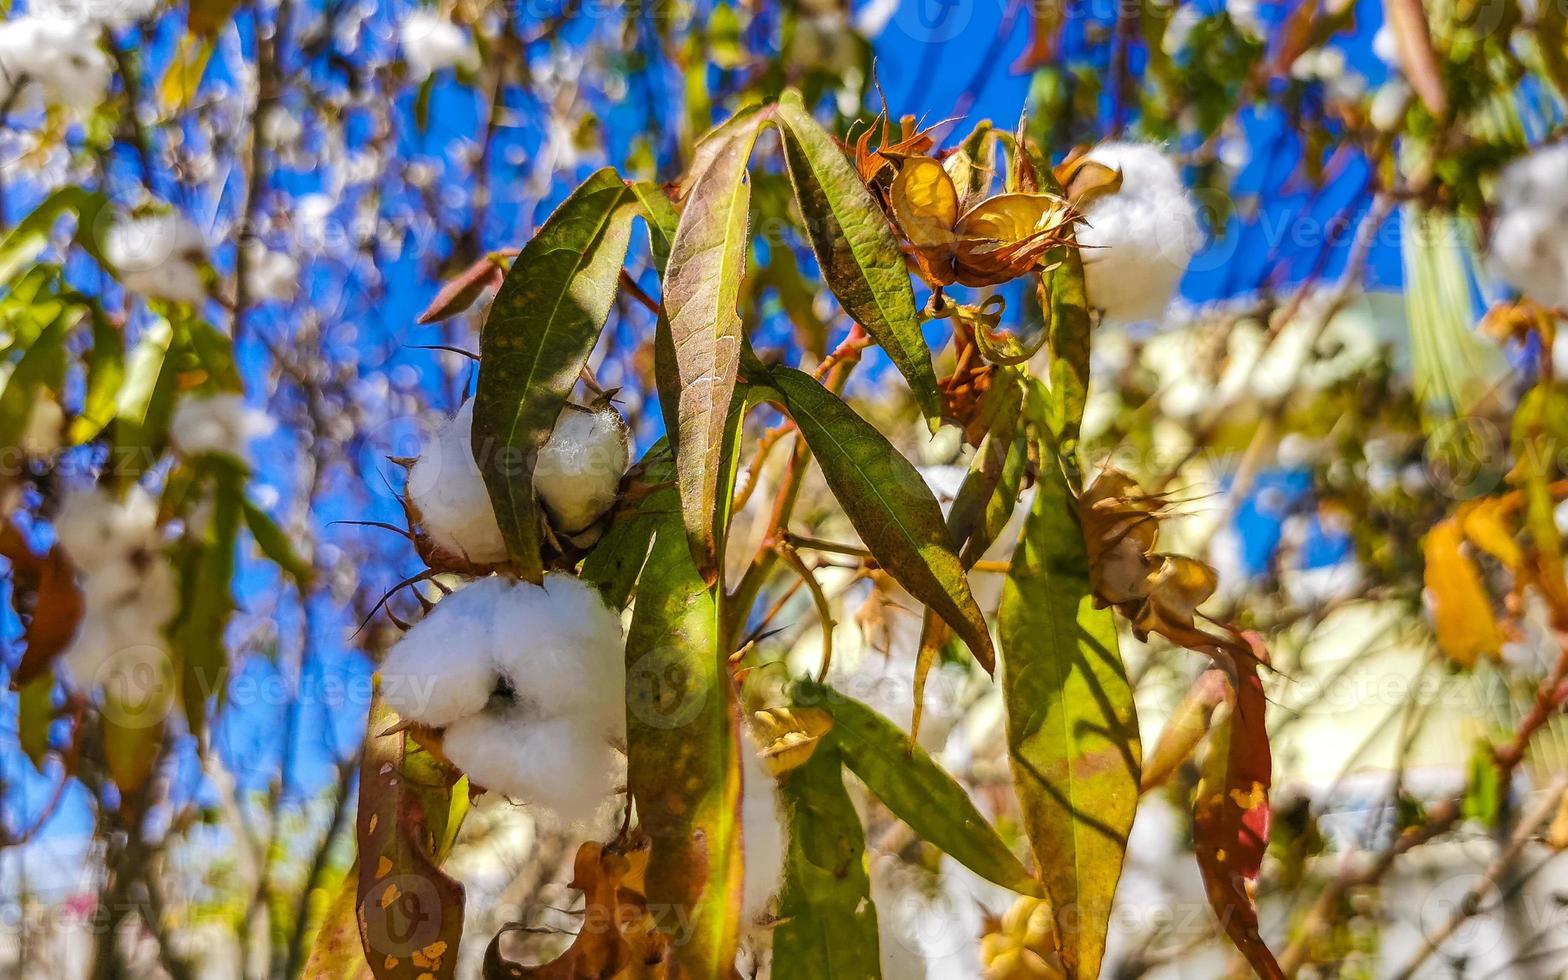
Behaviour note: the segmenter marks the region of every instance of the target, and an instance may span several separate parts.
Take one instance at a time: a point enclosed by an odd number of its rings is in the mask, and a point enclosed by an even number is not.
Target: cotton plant
[[[60,659],[72,687],[87,694],[115,676],[136,680],[145,669],[160,674],[168,668],[168,642],[164,631],[176,612],[178,600],[175,577],[166,556],[156,500],[137,487],[118,500],[102,488],[75,490],[66,495],[54,520],[56,539],[76,570],[83,601],[82,615],[74,637]]]
[[[178,211],[162,210],[122,219],[110,227],[105,237],[104,254],[127,290],[146,298],[200,306],[208,296],[206,272],[208,249],[204,235],[196,225]]]

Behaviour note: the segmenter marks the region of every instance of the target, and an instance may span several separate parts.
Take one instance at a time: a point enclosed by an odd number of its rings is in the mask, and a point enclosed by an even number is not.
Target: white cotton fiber
[[[245,277],[247,294],[252,300],[290,302],[297,296],[300,283],[300,267],[298,262],[286,253],[270,251],[258,242],[252,241],[246,247],[247,251]]]
[[[181,214],[167,211],[123,220],[111,227],[106,234],[104,252],[126,290],[151,298],[199,305],[207,297],[202,271],[207,259],[207,246],[200,230]]]
[[[68,557],[79,570],[89,573],[126,559],[131,552],[156,550],[162,544],[157,525],[157,502],[139,486],[130,490],[123,501],[116,500],[100,489],[75,489],[66,493],[54,521],[56,537]]]
[[[474,67],[478,64],[478,55],[467,33],[460,27],[436,13],[422,9],[411,12],[399,26],[399,37],[410,78],[416,82],[422,82],[430,75],[445,68]]]
[[[742,789],[741,804],[743,871],[741,910],[743,924],[753,923],[766,913],[771,899],[780,887],[789,840],[786,824],[779,798],[777,781],[765,769],[758,754],[759,748],[749,735],[740,739]]]
[[[422,528],[440,551],[483,566],[503,562],[507,555],[490,496],[472,449],[473,401],[469,399],[455,415],[438,427],[431,435],[424,450],[408,474],[407,494]]]
[[[432,727],[446,726],[484,710],[499,676],[493,650],[497,606],[513,587],[504,578],[490,577],[473,582],[442,599],[389,650],[378,671],[383,699],[401,718]]]
[[[518,696],[548,714],[570,713],[593,721],[608,738],[625,739],[624,646],[620,617],[606,605],[597,590],[568,573],[550,573],[539,587],[520,581],[501,600],[496,609],[495,634],[496,661],[509,678]]]
[[[521,708],[508,711],[487,711],[461,720],[445,731],[442,751],[477,784],[522,803],[547,808],[569,825],[589,821],[613,798],[624,775],[618,755],[595,727],[570,718],[533,720]]]
[[[567,404],[558,418],[550,439],[539,453],[534,474],[535,489],[547,508],[557,529],[570,534],[583,530],[610,509],[616,499],[619,484],[629,464],[630,447],[624,422],[614,408],[587,410]]]
[[[1497,275],[1531,298],[1549,307],[1568,307],[1568,142],[1540,148],[1508,165],[1498,177],[1493,197],[1495,209],[1490,236],[1491,265]]]
[[[1105,142],[1093,148],[1087,159],[1120,170],[1123,176],[1120,191],[1091,200],[1078,233],[1085,269],[1088,304],[1104,310],[1106,321],[1128,323],[1159,319],[1169,304],[1200,241],[1195,205],[1174,164],[1153,145],[1127,142]]]
[[[227,455],[249,464],[249,443],[254,439],[268,436],[275,430],[276,422],[264,412],[247,407],[241,394],[219,393],[204,396],[190,395],[179,402],[170,420],[170,438],[175,450],[186,456],[213,454]]]
[[[51,14],[23,14],[0,23],[0,95],[18,108],[26,108],[41,96],[44,103],[82,110],[91,109],[102,103],[108,91],[113,72],[112,62],[99,45],[100,31],[92,24],[82,19]],[[17,85],[24,86],[20,92],[14,91]]]

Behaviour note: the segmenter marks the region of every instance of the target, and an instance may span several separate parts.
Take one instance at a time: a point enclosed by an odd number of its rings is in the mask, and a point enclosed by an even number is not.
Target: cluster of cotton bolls
[[[431,11],[421,9],[410,13],[402,22],[399,29],[399,39],[411,79],[420,83],[436,72],[450,68],[474,69],[478,63],[478,54],[468,34],[459,26]]]
[[[13,17],[0,24],[0,99],[18,109],[39,103],[82,110],[90,109],[101,103],[107,94],[113,71],[111,60],[98,45],[99,29],[88,20],[51,13],[37,13]]]
[[[1545,306],[1568,308],[1568,180],[1568,143],[1559,143],[1538,149],[1508,165],[1498,177],[1494,194],[1494,211],[1490,242],[1491,264],[1497,275],[1528,296]]]
[[[105,255],[126,289],[148,298],[198,305],[206,298],[203,270],[208,256],[207,244],[200,230],[187,218],[175,211],[162,211],[122,220],[110,228],[104,242]]]
[[[63,501],[54,523],[57,540],[79,573],[79,583],[84,599],[84,614],[76,634],[61,658],[67,674],[76,688],[89,690],[109,673],[133,675],[140,664],[160,672],[167,664],[167,646],[163,630],[177,609],[177,590],[172,570],[162,551],[162,536],[157,524],[157,503],[145,491],[135,487],[122,502],[99,489],[71,491]]]
[[[591,820],[611,800],[624,775],[624,757],[616,750],[625,740],[623,640],[620,619],[590,586],[568,573],[550,573],[539,586],[502,577],[479,578],[440,600],[389,652],[378,672],[383,699],[406,721],[443,730],[442,751],[477,784],[523,803],[547,808],[568,824]]]
[[[1083,250],[1087,298],[1090,305],[1102,309],[1108,322],[1130,323],[1159,318],[1170,302],[1201,239],[1194,202],[1173,162],[1152,145],[1127,142],[1106,142],[1089,151],[1088,160],[1119,171],[1123,182],[1117,192],[1096,197],[1087,204],[1077,238]]]
[[[176,451],[188,457],[210,454],[226,455],[245,463],[249,462],[249,442],[269,435],[276,429],[276,421],[264,412],[246,406],[241,395],[232,392],[206,395],[192,395],[180,401],[170,420],[170,439]]]
[[[472,446],[473,403],[471,399],[432,433],[429,443],[408,472],[407,497],[413,516],[438,552],[478,565],[492,565],[505,560],[507,552],[486,485]],[[607,403],[591,410],[568,404],[564,407],[550,438],[537,457],[533,487],[542,500],[556,530],[565,535],[582,535],[612,506],[629,463],[630,445],[627,429],[618,412]]]

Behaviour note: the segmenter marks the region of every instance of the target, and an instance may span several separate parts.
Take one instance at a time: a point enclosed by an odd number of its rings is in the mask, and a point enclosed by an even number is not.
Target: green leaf
[[[629,241],[633,195],[612,169],[602,169],[591,176],[561,204],[512,263],[481,333],[481,362],[474,408],[473,445],[516,573],[535,584],[543,578],[539,521],[532,481],[537,454],[549,438],[561,410],[597,342],[614,299]]]
[[[224,392],[241,393],[244,387],[235,359],[232,338],[206,321],[188,321],[181,325],[196,361],[207,375],[213,387]]]
[[[27,349],[5,380],[3,390],[0,394],[0,446],[9,451],[20,444],[41,389],[59,391],[63,386],[67,358],[65,340],[71,326],[81,311],[77,308],[57,316]]]
[[[647,558],[655,531],[666,515],[679,513],[678,495],[674,487],[674,463],[666,440],[660,439],[647,452],[638,465],[643,470],[637,481],[637,489],[646,490],[661,487],[641,500],[631,513],[618,514],[611,526],[584,561],[579,576],[599,590],[607,605],[618,610],[626,606]]]
[[[144,331],[127,362],[124,381],[119,389],[116,400],[112,470],[123,479],[134,478],[152,465],[161,449],[166,435],[177,383],[177,372],[169,355],[173,337],[173,326],[166,320],[159,320]]]
[[[916,834],[986,880],[1024,894],[1041,895],[1041,887],[976,808],[965,789],[893,723],[865,705],[815,682],[798,682],[794,698],[797,704],[807,704],[829,710],[835,721],[829,737],[840,752],[845,766],[862,780],[869,790]]]
[[[301,590],[308,589],[314,575],[314,569],[295,550],[287,534],[267,513],[254,503],[247,499],[243,501],[243,513],[246,525],[261,552],[295,581]]]
[[[1062,466],[1048,447],[1043,447],[1044,459],[1035,498],[1005,584],[999,614],[999,631],[1003,656],[1002,681],[1010,759],[1024,824],[1047,895],[1055,912],[1063,957],[1078,978],[1098,977],[1108,923],[1139,793],[1141,754],[1132,693],[1118,653],[1116,628],[1111,611],[1094,608],[1083,536]]]
[[[364,959],[376,980],[450,980],[455,976],[464,914],[464,887],[438,867],[450,849],[468,805],[467,784],[416,743],[408,731],[381,734],[397,727],[398,716],[382,702],[377,691],[370,708],[361,766],[356,832],[358,850],[357,917]]]
[[[1045,276],[1041,288],[1048,315],[1047,332],[1050,349],[1049,381],[1052,392],[1059,395],[1054,401],[1057,417],[1051,422],[1054,433],[1075,482],[1077,475],[1076,448],[1090,380],[1090,334],[1092,322],[1087,305],[1081,256],[1076,248],[1068,248],[1058,266]]]
[[[842,783],[840,754],[831,744],[819,746],[806,763],[790,772],[779,788],[791,831],[779,906],[780,922],[774,930],[773,977],[777,980],[878,980],[880,976],[878,928],[867,869],[864,834],[859,817]]]
[[[649,181],[638,181],[630,185],[637,200],[648,231],[650,250],[656,269],[662,279],[666,271],[671,248],[679,220],[679,212],[661,187]]]
[[[1568,11],[1559,3],[1544,3],[1536,6],[1535,29],[1535,40],[1545,72],[1562,98],[1568,98]]]
[[[96,258],[100,253],[91,235],[98,214],[108,201],[102,193],[72,186],[53,192],[10,230],[0,242],[0,283],[8,283],[19,272],[38,257],[48,245],[54,226],[64,214],[72,213],[78,216],[76,237]]]
[[[177,561],[180,578],[181,606],[170,628],[171,643],[182,674],[181,688],[186,715],[193,734],[200,735],[204,727],[208,699],[224,691],[228,660],[223,634],[234,606],[231,591],[243,497],[244,475],[226,461],[209,462],[213,476],[211,484],[212,505],[209,525],[188,531],[189,540]]]
[[[114,419],[117,396],[125,377],[125,363],[122,334],[95,304],[91,311],[93,344],[86,368],[86,388],[82,410],[69,424],[68,440],[71,445],[80,445],[96,437]]]
[[[737,299],[746,267],[750,184],[746,169],[763,116],[755,114],[752,125],[735,127],[692,187],[673,240],[663,296],[666,318],[656,352],[658,382],[667,424],[671,421],[681,502],[690,548],[706,581],[715,580],[719,559],[716,519],[721,447],[738,371],[742,331]]]
[[[918,471],[874,428],[835,395],[802,371],[779,367],[766,377],[817,459],[828,486],[877,562],[919,601],[933,608],[965,643],[980,664],[990,671],[995,663],[989,630],[974,598],[937,501]]]
[[[735,962],[741,877],[739,826],[739,776],[737,707],[725,650],[720,650],[715,597],[694,565],[679,513],[672,510],[659,524],[653,547],[641,575],[626,647],[628,782],[642,828],[651,838],[646,897],[654,907],[682,909],[680,919],[666,924],[681,931],[671,947],[678,974],[687,977],[726,976]]]
[[[40,773],[48,750],[49,727],[54,713],[52,695],[54,680],[52,672],[47,671],[21,685],[17,696],[18,704],[17,731],[20,748]]]
[[[1024,451],[1019,435],[1024,389],[1017,373],[1004,370],[997,373],[982,402],[980,424],[987,434],[971,464],[949,510],[948,520],[955,547],[962,552],[966,569],[978,561],[1010,518],[1017,499],[1022,476]]]
[[[924,415],[934,425],[940,414],[940,403],[929,349],[924,339],[906,264],[887,220],[838,144],[815,120],[795,92],[786,92],[778,106],[778,119],[789,172],[808,235],[825,280],[848,314],[882,346],[909,384]]]

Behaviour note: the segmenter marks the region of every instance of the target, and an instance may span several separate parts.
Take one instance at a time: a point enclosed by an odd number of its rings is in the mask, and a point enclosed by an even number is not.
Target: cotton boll
[[[756,922],[765,913],[772,898],[780,887],[789,840],[787,826],[780,803],[777,782],[764,768],[759,755],[759,747],[747,734],[740,742],[742,787],[741,812],[743,867],[741,918],[742,924]]]
[[[613,506],[620,482],[630,462],[629,433],[618,412],[608,405],[593,410],[567,405],[558,418],[550,439],[539,453],[534,476],[536,490],[561,531],[571,533],[584,530]]]
[[[116,500],[99,488],[68,491],[53,522],[57,539],[74,565],[87,574],[123,561],[134,552],[156,550],[161,541],[157,525],[157,504],[145,491],[138,487],[132,489],[123,501]]]
[[[445,730],[441,749],[452,763],[467,773],[472,782],[526,804],[547,808],[568,825],[590,821],[613,799],[624,770],[618,755],[595,727],[567,718],[536,720],[529,717],[525,708],[502,710],[488,710],[461,720]]]
[[[1408,83],[1396,75],[1379,87],[1373,98],[1369,111],[1369,118],[1373,126],[1382,132],[1394,132],[1398,130],[1404,119],[1412,97],[1412,93]]]
[[[403,21],[399,29],[399,38],[411,79],[420,82],[442,69],[461,67],[472,68],[478,65],[478,55],[467,33],[452,22],[430,11],[416,9]]]
[[[206,243],[199,229],[182,215],[171,211],[123,220],[110,228],[105,238],[104,253],[127,290],[151,298],[198,305],[206,298],[206,288],[201,274],[207,255]]]
[[[112,63],[98,45],[98,30],[90,23],[80,19],[49,14],[28,14],[0,23],[0,84],[9,98],[14,85],[27,85],[18,99],[34,99],[41,95],[44,103],[88,110],[104,100],[112,75]]]
[[[229,393],[187,397],[179,403],[170,421],[170,438],[175,449],[185,456],[196,456],[209,453],[229,455],[245,462],[249,460],[248,445],[252,439],[269,435],[276,427],[275,421],[263,412],[247,407],[241,395]]]
[[[247,246],[246,279],[246,292],[253,299],[265,301],[292,302],[298,293],[300,269],[298,262],[285,253],[271,251],[254,242]]]
[[[1084,262],[1088,303],[1103,310],[1107,321],[1127,323],[1156,319],[1164,313],[1200,241],[1195,207],[1174,164],[1152,145],[1112,141],[1093,148],[1087,159],[1121,171],[1123,184],[1118,192],[1098,197],[1088,204],[1078,235]]]
[[[542,715],[571,715],[595,726],[604,738],[625,739],[625,691],[624,644],[620,617],[606,605],[596,589],[571,574],[556,572],[545,576],[542,587],[519,581],[496,605],[495,632],[496,661],[521,701],[535,705]]]
[[[507,553],[487,488],[474,457],[472,448],[473,402],[469,400],[456,415],[433,432],[429,444],[409,472],[407,494],[422,529],[440,551],[480,565],[494,564],[506,560]]]
[[[1540,148],[1507,166],[1498,177],[1494,195],[1495,209],[1490,245],[1492,266],[1499,276],[1536,301],[1552,307],[1568,307],[1568,179],[1568,142]]]
[[[498,685],[499,673],[493,651],[498,606],[511,594],[511,584],[496,576],[473,582],[442,599],[389,650],[378,671],[382,698],[401,718],[433,727],[442,727],[481,713]]]

